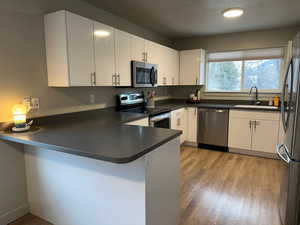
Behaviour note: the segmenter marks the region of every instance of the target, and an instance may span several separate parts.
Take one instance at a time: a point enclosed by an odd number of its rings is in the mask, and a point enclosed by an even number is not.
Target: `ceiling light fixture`
[[[239,8],[231,8],[229,9],[228,9],[223,12],[223,16],[226,18],[235,18],[240,16],[243,15],[244,11],[243,9]]]
[[[103,30],[96,30],[94,33],[95,36],[100,37],[106,37],[110,35],[110,32]]]

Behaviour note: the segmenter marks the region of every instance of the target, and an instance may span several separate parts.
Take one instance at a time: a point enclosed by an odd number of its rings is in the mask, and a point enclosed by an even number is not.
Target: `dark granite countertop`
[[[85,112],[68,114],[35,119],[35,123],[31,131],[23,133],[13,133],[9,131],[0,131],[0,139],[34,146],[91,158],[117,163],[128,163],[135,160],[160,146],[161,145],[179,136],[181,131],[166,129],[125,125],[124,123],[148,117],[148,114],[132,113],[124,113],[116,112],[111,108],[96,110]]]

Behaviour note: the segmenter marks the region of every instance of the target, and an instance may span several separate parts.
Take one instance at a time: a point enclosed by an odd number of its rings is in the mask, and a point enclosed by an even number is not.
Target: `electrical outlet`
[[[94,94],[90,94],[89,99],[89,100],[91,104],[95,103],[95,95]]]
[[[39,104],[40,106],[39,102],[39,98],[37,97],[33,97],[35,98],[31,98],[31,103],[32,109],[39,109]]]

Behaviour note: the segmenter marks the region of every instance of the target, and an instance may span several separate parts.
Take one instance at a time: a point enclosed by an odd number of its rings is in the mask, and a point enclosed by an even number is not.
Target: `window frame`
[[[284,58],[282,57],[259,57],[248,59],[242,59],[244,58],[239,59],[221,60],[210,61],[208,60],[208,56],[207,54],[205,61],[205,84],[204,93],[207,94],[216,94],[214,95],[221,94],[242,94],[249,93],[250,89],[243,89],[244,78],[245,70],[245,61],[256,60],[263,60],[280,59],[280,63],[279,80],[280,84],[278,89],[269,89],[257,90],[261,93],[272,94],[276,94],[281,93],[283,77],[282,76],[282,72],[284,64]],[[240,86],[241,90],[237,91],[232,90],[228,91],[212,91],[207,89],[208,85],[209,67],[209,63],[212,62],[225,62],[228,61],[240,61],[242,62],[241,75],[241,81]]]

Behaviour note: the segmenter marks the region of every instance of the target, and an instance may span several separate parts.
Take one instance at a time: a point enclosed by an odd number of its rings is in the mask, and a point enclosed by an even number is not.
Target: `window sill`
[[[245,99],[252,98],[254,92],[250,97],[249,92],[206,92],[204,91],[202,96],[205,98],[205,97],[218,98],[218,97],[225,98],[227,97],[228,99],[235,98],[241,98]],[[279,96],[282,94],[278,91],[279,92],[272,91],[274,92],[258,92],[259,97],[262,98],[269,98],[275,96]]]

